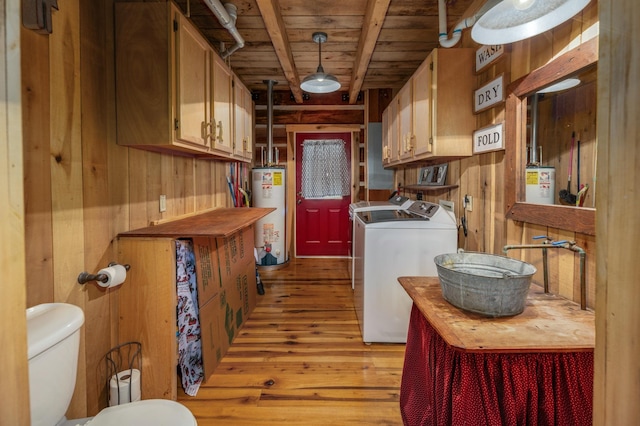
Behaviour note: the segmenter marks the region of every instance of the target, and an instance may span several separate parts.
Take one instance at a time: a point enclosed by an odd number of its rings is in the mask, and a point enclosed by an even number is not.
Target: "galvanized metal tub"
[[[461,253],[443,254],[435,257],[434,261],[437,267],[443,296],[447,301],[459,308],[492,317],[513,316],[523,312],[532,277],[537,269],[529,263],[502,256],[482,253],[460,252]]]

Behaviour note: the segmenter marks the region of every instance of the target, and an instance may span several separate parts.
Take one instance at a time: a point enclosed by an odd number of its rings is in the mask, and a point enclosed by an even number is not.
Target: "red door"
[[[296,256],[348,256],[349,244],[349,226],[348,209],[351,199],[351,133],[296,133]],[[349,194],[342,196],[305,198],[303,194],[302,162],[303,156],[303,143],[307,141],[332,140],[343,140],[347,164]]]

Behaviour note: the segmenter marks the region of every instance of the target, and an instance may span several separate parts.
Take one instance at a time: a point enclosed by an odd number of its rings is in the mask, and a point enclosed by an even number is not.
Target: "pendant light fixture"
[[[576,15],[588,4],[591,0],[504,0],[491,8],[479,18],[472,28],[471,35],[472,39],[479,44],[490,45],[506,44],[526,39],[552,29]]]
[[[327,41],[327,34],[323,32],[315,32],[312,37],[314,42],[318,43],[319,49],[319,64],[316,73],[307,76],[303,81],[300,86],[302,90],[311,93],[328,93],[336,91],[340,89],[341,85],[336,78],[332,75],[325,73],[321,63],[321,44]]]

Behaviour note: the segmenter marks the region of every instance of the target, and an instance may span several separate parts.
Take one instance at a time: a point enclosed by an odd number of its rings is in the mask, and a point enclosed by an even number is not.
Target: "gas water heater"
[[[286,218],[286,169],[281,167],[260,167],[252,169],[252,198],[254,207],[271,208],[277,209],[255,223],[255,241],[258,258],[256,263],[260,266],[271,266],[280,265],[288,261],[288,254],[286,248],[285,228]]]

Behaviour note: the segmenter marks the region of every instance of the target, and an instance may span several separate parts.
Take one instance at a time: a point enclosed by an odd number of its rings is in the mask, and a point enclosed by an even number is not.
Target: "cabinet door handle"
[[[202,121],[201,124],[201,136],[203,140],[205,145],[208,145],[208,142],[211,135],[211,131],[210,130],[212,126],[212,122],[208,122]]]
[[[216,138],[219,142],[222,142],[223,140],[223,125],[222,121],[219,121],[216,127],[219,129],[218,134]]]

